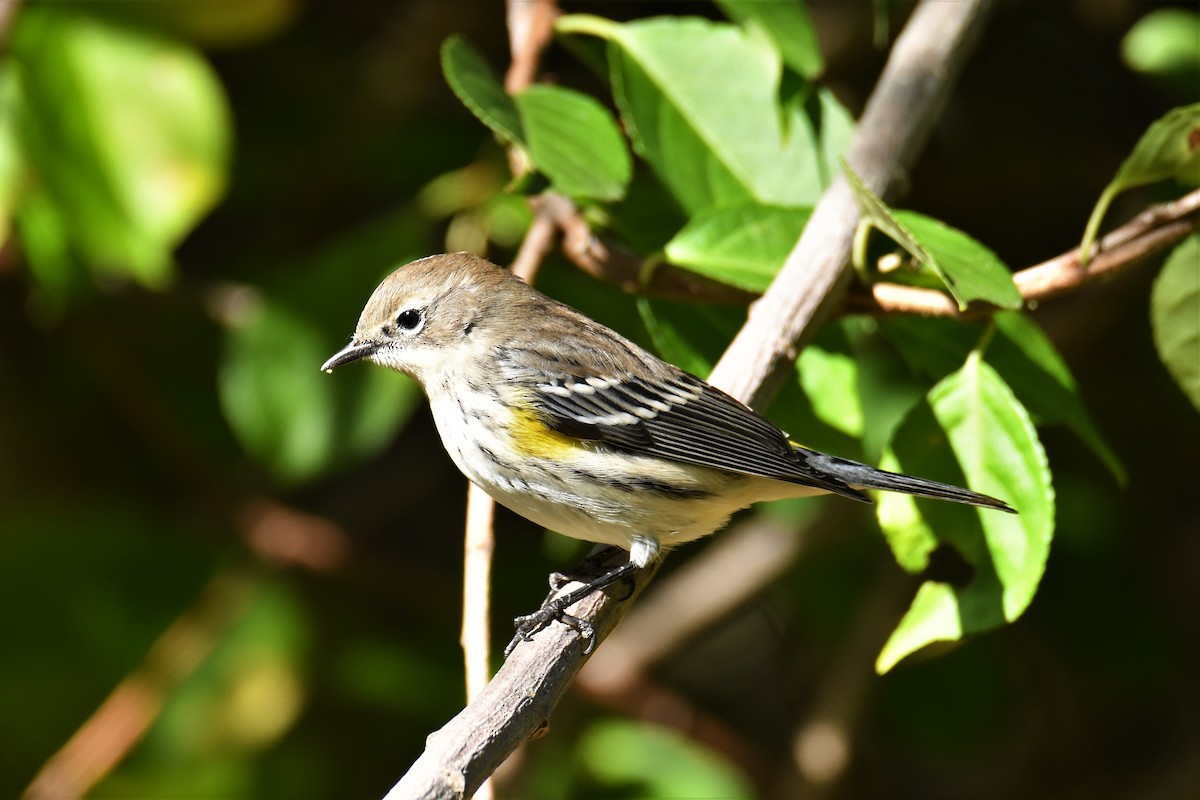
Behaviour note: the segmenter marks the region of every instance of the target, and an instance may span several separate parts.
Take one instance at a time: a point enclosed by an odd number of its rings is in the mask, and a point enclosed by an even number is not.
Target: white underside
[[[460,470],[499,503],[542,526],[566,536],[626,548],[640,565],[650,562],[659,551],[712,533],[725,525],[731,514],[756,502],[821,494],[821,490],[790,483],[647,457],[628,456],[615,467],[611,455],[602,449],[580,449],[561,461],[534,458],[515,452],[507,440],[501,440],[470,416],[472,409],[461,407],[455,396],[430,386],[430,405],[444,446]],[[612,477],[614,484],[638,477],[703,492],[708,496],[683,498],[652,491],[631,491],[615,486],[595,485],[586,496],[576,491],[570,477],[572,469]],[[519,477],[495,464],[485,451],[490,451],[502,461],[524,464]]]

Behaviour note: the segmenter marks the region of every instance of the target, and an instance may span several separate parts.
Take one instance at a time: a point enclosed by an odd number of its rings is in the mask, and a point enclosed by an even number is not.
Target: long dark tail
[[[921,497],[945,500],[1000,510],[1011,513],[1018,513],[1006,503],[995,498],[954,485],[876,469],[864,464],[805,449],[799,448],[809,466],[821,473],[856,489],[863,488],[900,492]]]

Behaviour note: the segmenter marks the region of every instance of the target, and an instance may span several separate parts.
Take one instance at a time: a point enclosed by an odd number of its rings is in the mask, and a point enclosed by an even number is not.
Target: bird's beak
[[[328,359],[321,367],[322,372],[330,373],[337,367],[369,357],[378,349],[378,345],[370,342],[351,341],[348,345]]]

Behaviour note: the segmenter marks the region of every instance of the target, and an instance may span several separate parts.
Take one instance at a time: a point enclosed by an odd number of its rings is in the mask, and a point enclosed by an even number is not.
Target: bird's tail
[[[1006,503],[995,498],[950,484],[876,469],[864,464],[813,451],[804,450],[809,465],[824,474],[857,489],[863,488],[899,492],[921,497],[951,501],[1014,513],[1018,513]]]

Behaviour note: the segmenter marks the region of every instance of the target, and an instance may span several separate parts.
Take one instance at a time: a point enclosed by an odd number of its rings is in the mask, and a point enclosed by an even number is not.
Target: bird
[[[566,536],[628,550],[628,559],[571,592],[550,599],[534,614],[516,618],[518,634],[509,649],[556,619],[572,624],[587,638],[591,628],[565,610],[591,592],[610,585],[651,564],[663,551],[721,530],[733,513],[758,502],[829,493],[869,503],[865,490],[885,490],[1015,513],[1006,502],[962,487],[884,470],[800,446],[767,418],[698,377],[664,361],[617,332],[537,290],[506,269],[466,252],[422,257],[390,273],[370,295],[348,344],[321,365],[324,372],[362,360],[409,375],[424,389],[442,443],[458,470],[500,504],[541,526]]]

